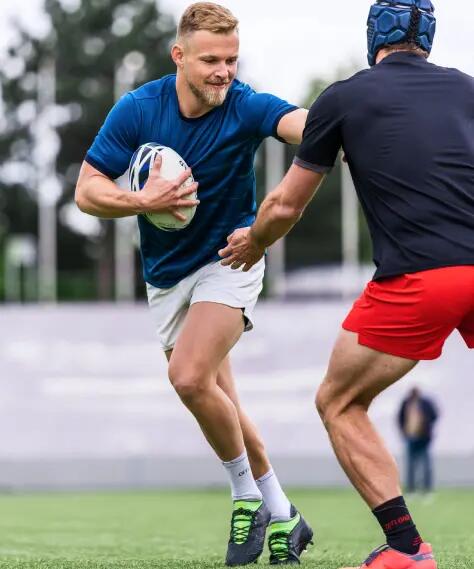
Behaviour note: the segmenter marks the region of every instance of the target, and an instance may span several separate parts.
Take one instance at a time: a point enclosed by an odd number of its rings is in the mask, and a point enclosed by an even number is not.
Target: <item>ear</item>
[[[182,44],[180,43],[176,43],[172,46],[171,51],[171,56],[173,61],[176,65],[178,68],[182,68],[184,64],[184,48]]]

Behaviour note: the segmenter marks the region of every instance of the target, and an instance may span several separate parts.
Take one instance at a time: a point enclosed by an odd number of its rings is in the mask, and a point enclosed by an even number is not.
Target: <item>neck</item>
[[[176,77],[176,89],[179,107],[182,115],[188,118],[197,118],[209,112],[212,108],[200,100],[191,90],[183,74],[178,69]]]
[[[395,53],[410,53],[415,55],[424,56],[424,52],[420,50],[421,51],[417,51],[412,49],[405,49],[402,47],[399,49],[388,49],[384,48],[380,49],[377,55],[376,60],[376,64],[380,63],[384,59],[388,56]]]
[[[379,51],[376,58],[376,62],[377,64],[381,62],[385,58],[393,53],[403,51],[408,51],[406,50],[393,50],[395,49],[390,50],[383,48],[379,50]]]

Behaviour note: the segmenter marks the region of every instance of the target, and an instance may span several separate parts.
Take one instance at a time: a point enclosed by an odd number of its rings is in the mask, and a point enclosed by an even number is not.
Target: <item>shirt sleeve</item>
[[[286,101],[268,93],[257,93],[253,91],[248,97],[246,103],[246,119],[251,128],[255,131],[256,137],[263,139],[267,137],[272,136],[285,143],[285,141],[279,137],[277,133],[278,125],[282,117],[288,113],[298,109],[298,107],[289,103]]]
[[[138,105],[133,97],[129,92],[119,100],[110,111],[104,123],[85,157],[85,161],[104,174],[112,179],[118,178],[128,169],[130,160],[138,144],[138,135],[140,120]]]
[[[319,96],[310,109],[303,135],[303,139],[295,157],[294,162],[301,167],[321,173],[328,172],[334,165],[338,153],[342,145],[342,137],[341,130],[342,118],[336,85],[332,85]]]

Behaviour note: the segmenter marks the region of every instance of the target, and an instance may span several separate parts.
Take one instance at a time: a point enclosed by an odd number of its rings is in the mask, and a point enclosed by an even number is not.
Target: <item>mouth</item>
[[[207,83],[209,86],[218,89],[223,89],[229,86],[231,84],[228,82],[226,83]]]

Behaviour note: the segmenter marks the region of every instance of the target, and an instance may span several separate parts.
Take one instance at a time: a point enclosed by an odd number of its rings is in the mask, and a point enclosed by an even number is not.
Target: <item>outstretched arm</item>
[[[229,265],[235,269],[243,266],[243,271],[248,271],[264,254],[265,248],[290,231],[300,218],[304,210],[319,187],[326,174],[333,166],[342,143],[341,125],[344,117],[344,110],[340,104],[335,87],[329,87],[312,106],[307,117],[302,144],[299,148],[293,165],[277,188],[266,197],[259,210],[256,221],[252,227],[235,230],[228,238],[228,245],[219,251],[219,255],[223,258],[222,265]],[[294,132],[296,123],[301,122],[297,128],[301,128],[305,111],[300,109],[290,113],[281,119],[278,128],[278,134],[287,140],[298,133]],[[293,123],[293,134],[282,132]]]
[[[219,255],[223,258],[222,264],[236,269],[242,266],[244,271],[248,271],[264,254],[266,248],[288,233],[301,217],[307,205],[311,200],[324,178],[324,174],[293,164],[280,184],[265,199],[261,205],[254,225],[250,228],[237,229],[229,237],[227,246],[219,251]]]
[[[278,136],[288,143],[293,144],[300,144],[302,140],[305,126],[308,114],[308,110],[303,108],[299,108],[283,116],[278,123],[277,132]]]

